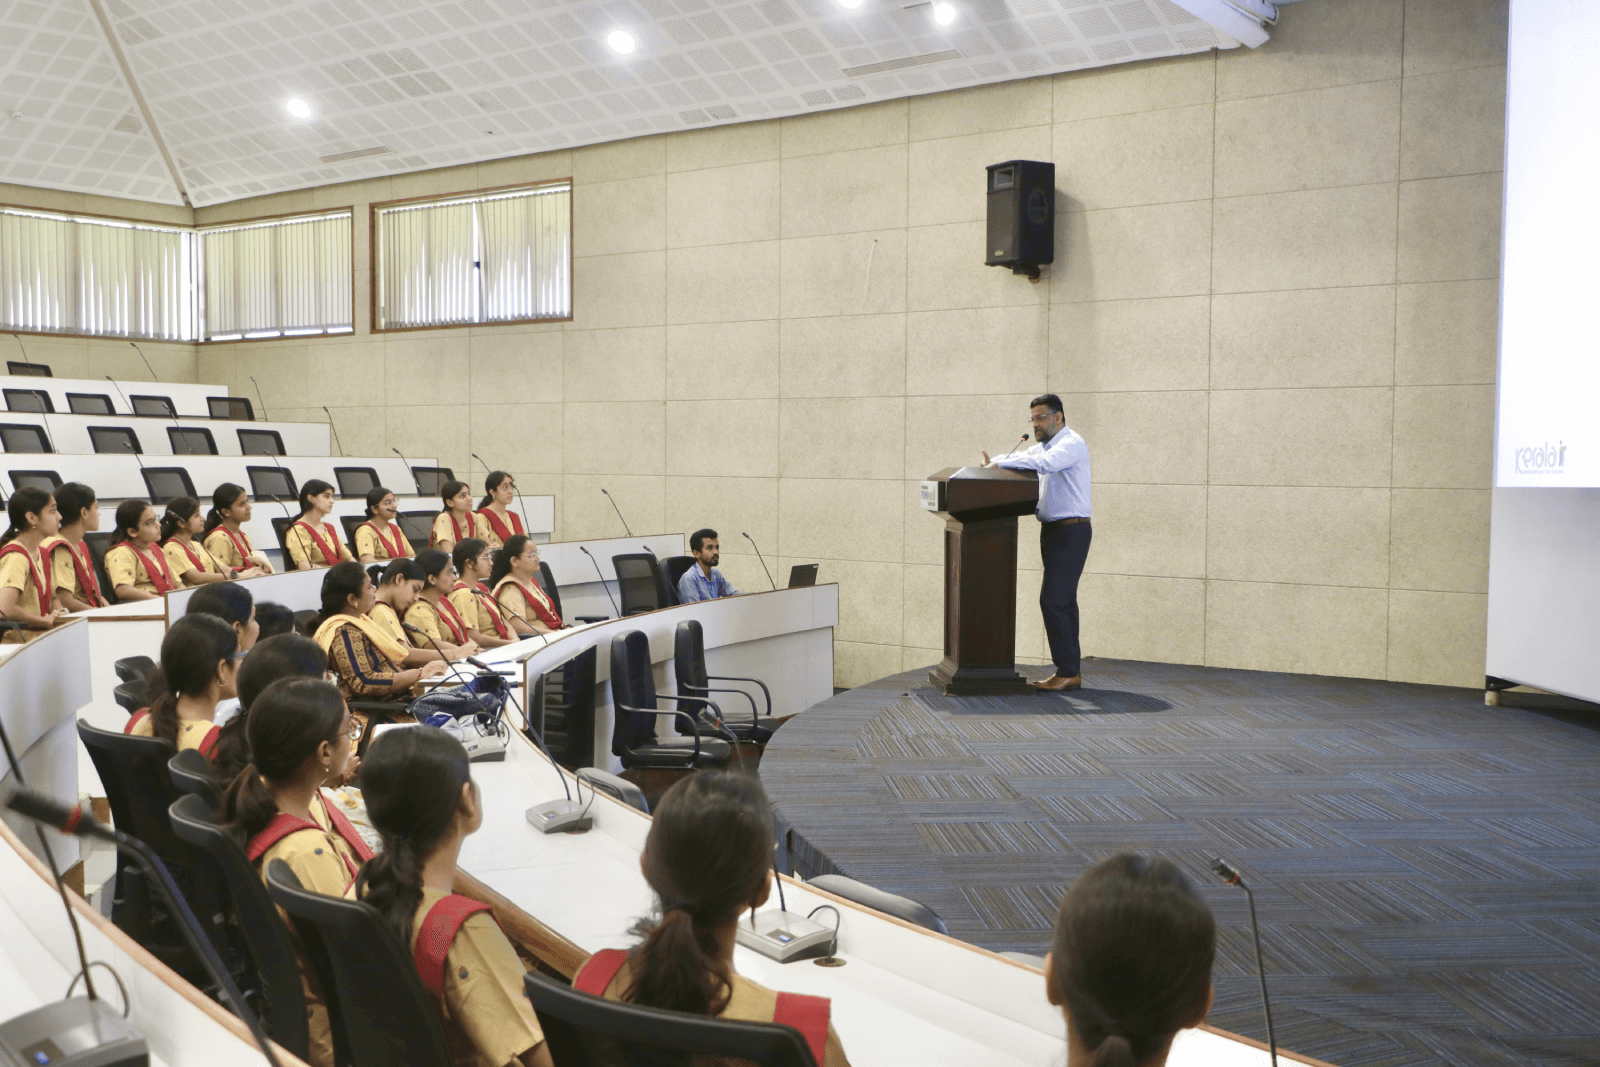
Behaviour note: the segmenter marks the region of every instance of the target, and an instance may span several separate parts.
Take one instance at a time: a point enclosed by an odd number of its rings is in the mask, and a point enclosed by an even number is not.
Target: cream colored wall
[[[358,334],[344,340],[202,346],[197,373],[254,398],[253,373],[272,418],[319,419],[325,402],[349,453],[435,455],[464,473],[471,450],[515,473],[524,491],[555,494],[560,540],[621,533],[600,486],[611,489],[636,532],[719,528],[727,573],[744,590],[766,582],[740,531],[756,536],[781,582],[791,562],[821,561],[823,580],[841,583],[837,681],[846,686],[938,660],[941,616],[941,525],[915,504],[920,478],[1016,440],[1033,393],[1056,390],[1093,451],[1096,535],[1081,593],[1085,652],[1095,655],[1468,685],[1482,683],[1505,58],[1505,0],[1316,0],[1286,7],[1267,47],[1042,78],[815,115],[649,138],[248,201],[198,212],[200,223],[355,203],[359,268],[365,266],[368,202],[569,175],[575,180],[575,317],[571,324],[370,335],[366,270],[358,271]],[[1056,161],[1061,217],[1056,266],[1039,285],[982,264],[983,166],[1015,157]],[[1033,524],[1024,522],[1018,653],[1043,658]]]

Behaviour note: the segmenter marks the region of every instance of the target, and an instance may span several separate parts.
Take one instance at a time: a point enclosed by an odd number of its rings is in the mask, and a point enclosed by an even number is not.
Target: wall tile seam
[[[1276,289],[1209,290],[1148,296],[1075,299],[1052,297],[1049,302],[1050,306],[1082,305],[1102,303],[1128,303],[1147,301],[1189,299],[1199,297],[1227,297],[1276,294],[1281,293],[1310,293],[1334,290],[1436,285],[1501,280],[1498,274],[1472,277],[1404,280]],[[996,306],[1030,306],[1026,305],[991,305]],[[792,317],[816,317],[812,316],[787,316]]]
[[[1273,92],[1259,93],[1237,96],[1217,96],[1215,102],[1220,105],[1268,99],[1279,96],[1302,95],[1331,90],[1390,82],[1399,82],[1402,86],[1409,81],[1480,70],[1506,70],[1508,64],[1500,62],[1409,74],[1402,70],[1392,75],[1349,81],[1342,81],[1296,89],[1285,89]],[[1172,105],[1168,107],[1137,112],[1117,113],[1121,115],[1134,115],[1192,105]]]

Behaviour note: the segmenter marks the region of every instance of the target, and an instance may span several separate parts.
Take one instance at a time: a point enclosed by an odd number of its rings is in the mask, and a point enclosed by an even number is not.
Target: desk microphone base
[[[585,813],[586,805],[570,800],[562,799],[531,807],[525,813],[528,821],[543,833],[570,832],[586,830],[593,826],[593,818]]]
[[[775,909],[756,913],[754,920],[740,919],[736,934],[737,943],[781,963],[827,955],[835,931],[799,914]]]
[[[145,1041],[120,1014],[104,1001],[75,997],[46,1005],[0,1023],[0,1065],[21,1067],[47,1064],[51,1067],[147,1067],[150,1061]]]

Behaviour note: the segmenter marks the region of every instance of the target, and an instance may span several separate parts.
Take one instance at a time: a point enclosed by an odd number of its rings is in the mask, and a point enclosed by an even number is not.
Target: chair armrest
[[[606,621],[610,616],[590,616],[574,616],[575,621],[582,623],[589,623]]]
[[[759,711],[752,695],[741,689],[731,689],[696,686],[680,683],[680,688],[689,690],[696,693],[727,693],[741,695],[750,702],[752,710],[752,725],[754,726],[759,717]]]
[[[701,752],[700,735],[693,717],[682,711],[637,708],[619,704],[613,704],[614,710],[620,710],[628,713],[655,716],[664,714],[672,716],[676,719],[681,718],[690,725],[695,742],[693,751],[696,763]]]
[[[708,680],[729,681],[739,681],[751,683],[759,686],[763,693],[767,709],[767,716],[772,717],[772,702],[769,690],[765,683],[758,679],[733,676],[708,676]]]

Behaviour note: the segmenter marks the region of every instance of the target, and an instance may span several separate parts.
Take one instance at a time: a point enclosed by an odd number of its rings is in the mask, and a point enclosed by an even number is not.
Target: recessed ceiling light
[[[957,13],[955,7],[947,2],[934,3],[933,10],[933,19],[939,26],[950,26],[956,19]]]
[[[613,51],[624,55],[633,53],[636,45],[633,35],[623,30],[614,30],[607,35],[606,43]]]
[[[840,7],[852,10],[860,7],[864,0],[836,0]]]
[[[294,98],[286,102],[286,108],[292,116],[303,119],[311,117],[312,111],[310,106],[305,100],[298,98]]]

